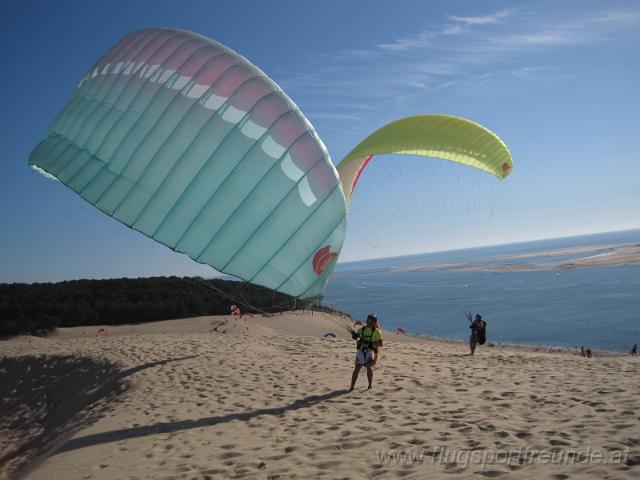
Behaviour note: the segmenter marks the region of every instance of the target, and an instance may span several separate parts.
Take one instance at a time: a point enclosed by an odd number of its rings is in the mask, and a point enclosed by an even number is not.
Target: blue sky
[[[61,185],[47,180],[26,167],[28,155],[91,64],[124,35],[148,26],[173,26],[204,34],[238,51],[270,75],[305,112],[336,162],[372,131],[399,117],[422,113],[448,113],[472,119],[495,131],[513,151],[515,172],[505,181],[406,157],[377,158],[369,165],[354,195],[349,230],[341,261],[485,244],[492,244],[640,227],[640,147],[638,143],[640,4],[631,1],[493,2],[356,1],[204,2],[26,2],[7,0],[0,5],[3,108],[0,112],[3,174],[0,178],[0,282],[35,281],[129,276],[210,274],[214,271],[188,259],[106,217]]]

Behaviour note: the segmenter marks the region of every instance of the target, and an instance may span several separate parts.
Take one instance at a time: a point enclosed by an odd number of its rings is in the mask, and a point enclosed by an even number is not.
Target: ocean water
[[[469,335],[467,312],[481,313],[488,323],[488,342],[495,342],[593,348],[628,352],[634,343],[640,344],[640,265],[613,267],[505,273],[440,270],[390,271],[394,268],[437,263],[479,261],[497,256],[537,253],[542,255],[520,260],[529,263],[539,263],[576,258],[580,254],[570,254],[549,258],[542,254],[545,250],[624,243],[640,243],[640,230],[627,231],[438,253],[338,264],[322,302],[362,320],[369,313],[376,313],[387,330],[403,327],[408,332],[457,339],[467,339]]]

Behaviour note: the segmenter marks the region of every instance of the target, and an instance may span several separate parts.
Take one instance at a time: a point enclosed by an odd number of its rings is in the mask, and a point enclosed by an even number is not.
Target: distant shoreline
[[[69,327],[61,327],[43,336],[35,336],[23,334],[0,336],[0,341],[7,341],[21,337],[27,339],[92,338],[98,330],[105,329],[110,337],[135,334],[140,335],[158,333],[181,333],[180,328],[187,322],[203,323],[200,327],[202,333],[211,331],[210,324],[227,325],[232,320],[238,320],[231,315],[207,316],[180,318],[146,322],[127,323],[115,325],[100,324]],[[488,341],[485,345],[479,348],[492,348],[519,351],[579,355],[580,346],[572,345],[554,345],[538,343],[522,343],[503,341]],[[447,337],[409,331],[405,334],[397,334],[391,329],[382,328],[385,339],[394,341],[427,343],[432,342],[454,345],[460,345],[463,349],[468,348],[468,338],[462,337]],[[266,315],[258,314],[249,318],[254,322],[258,319],[280,318],[291,315],[322,318],[327,317],[337,317],[344,326],[350,325],[351,321],[342,312],[336,311],[332,313],[326,311],[306,310],[296,310]],[[624,356],[628,354],[628,350],[617,350],[602,348],[594,348],[586,343],[582,346],[591,349],[593,353],[602,356]],[[338,325],[334,322],[331,326],[334,330]],[[282,330],[280,334],[287,334],[287,330]],[[340,336],[344,333],[339,328]]]
[[[378,270],[376,271],[399,272],[430,270],[471,271],[480,271],[501,273],[510,272],[557,271],[581,268],[612,267],[618,267],[630,265],[640,265],[640,244],[634,243],[623,244],[584,246],[559,249],[554,249],[493,257],[471,262],[453,262],[438,264],[430,264],[410,265]],[[527,263],[525,259],[534,258],[551,258],[568,255],[578,255],[570,260],[560,260],[548,263]]]
[[[580,354],[580,346],[554,345],[531,343],[516,343],[497,341],[489,341],[484,345],[479,348],[488,348],[503,349],[513,351],[522,351],[548,353],[576,355]],[[459,344],[464,346],[468,346],[468,340],[463,338],[447,337],[441,337],[432,335],[407,333],[408,337],[424,340],[428,342],[440,342],[450,344]],[[603,348],[594,348],[587,344],[584,344],[585,349],[590,349],[595,356],[625,356],[629,354],[629,350],[615,350]]]

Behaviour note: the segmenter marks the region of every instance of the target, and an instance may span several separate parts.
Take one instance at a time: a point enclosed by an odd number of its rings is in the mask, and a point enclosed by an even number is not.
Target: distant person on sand
[[[586,357],[586,353],[584,347],[585,346],[581,346],[581,351],[580,353],[581,357]]]
[[[477,344],[484,344],[486,340],[486,322],[482,318],[480,314],[476,314],[475,319],[471,323],[470,327],[471,331],[470,340],[470,355],[474,355]],[[469,313],[469,319],[471,319]]]
[[[632,354],[630,355],[636,356],[637,354],[637,344],[634,344],[632,348],[630,353]]]
[[[372,389],[373,373],[372,367],[374,360],[375,354],[382,345],[383,336],[380,330],[376,325],[378,324],[377,317],[372,314],[367,317],[366,326],[361,327],[358,331],[352,331],[352,338],[357,341],[357,351],[354,370],[352,376],[350,391],[353,390],[359,375],[360,370],[364,364],[367,370],[368,389]]]

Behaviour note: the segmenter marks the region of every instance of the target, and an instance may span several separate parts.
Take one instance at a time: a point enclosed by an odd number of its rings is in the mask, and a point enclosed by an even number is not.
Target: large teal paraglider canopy
[[[170,29],[147,29],[127,36],[106,53],[83,78],[70,99],[30,157],[30,164],[53,176],[108,215],[170,247],[220,271],[300,298],[313,297],[322,292],[335,262],[329,262],[341,248],[345,232],[345,206],[338,175],[321,140],[295,104],[264,73],[235,52],[211,40],[189,32]]]

